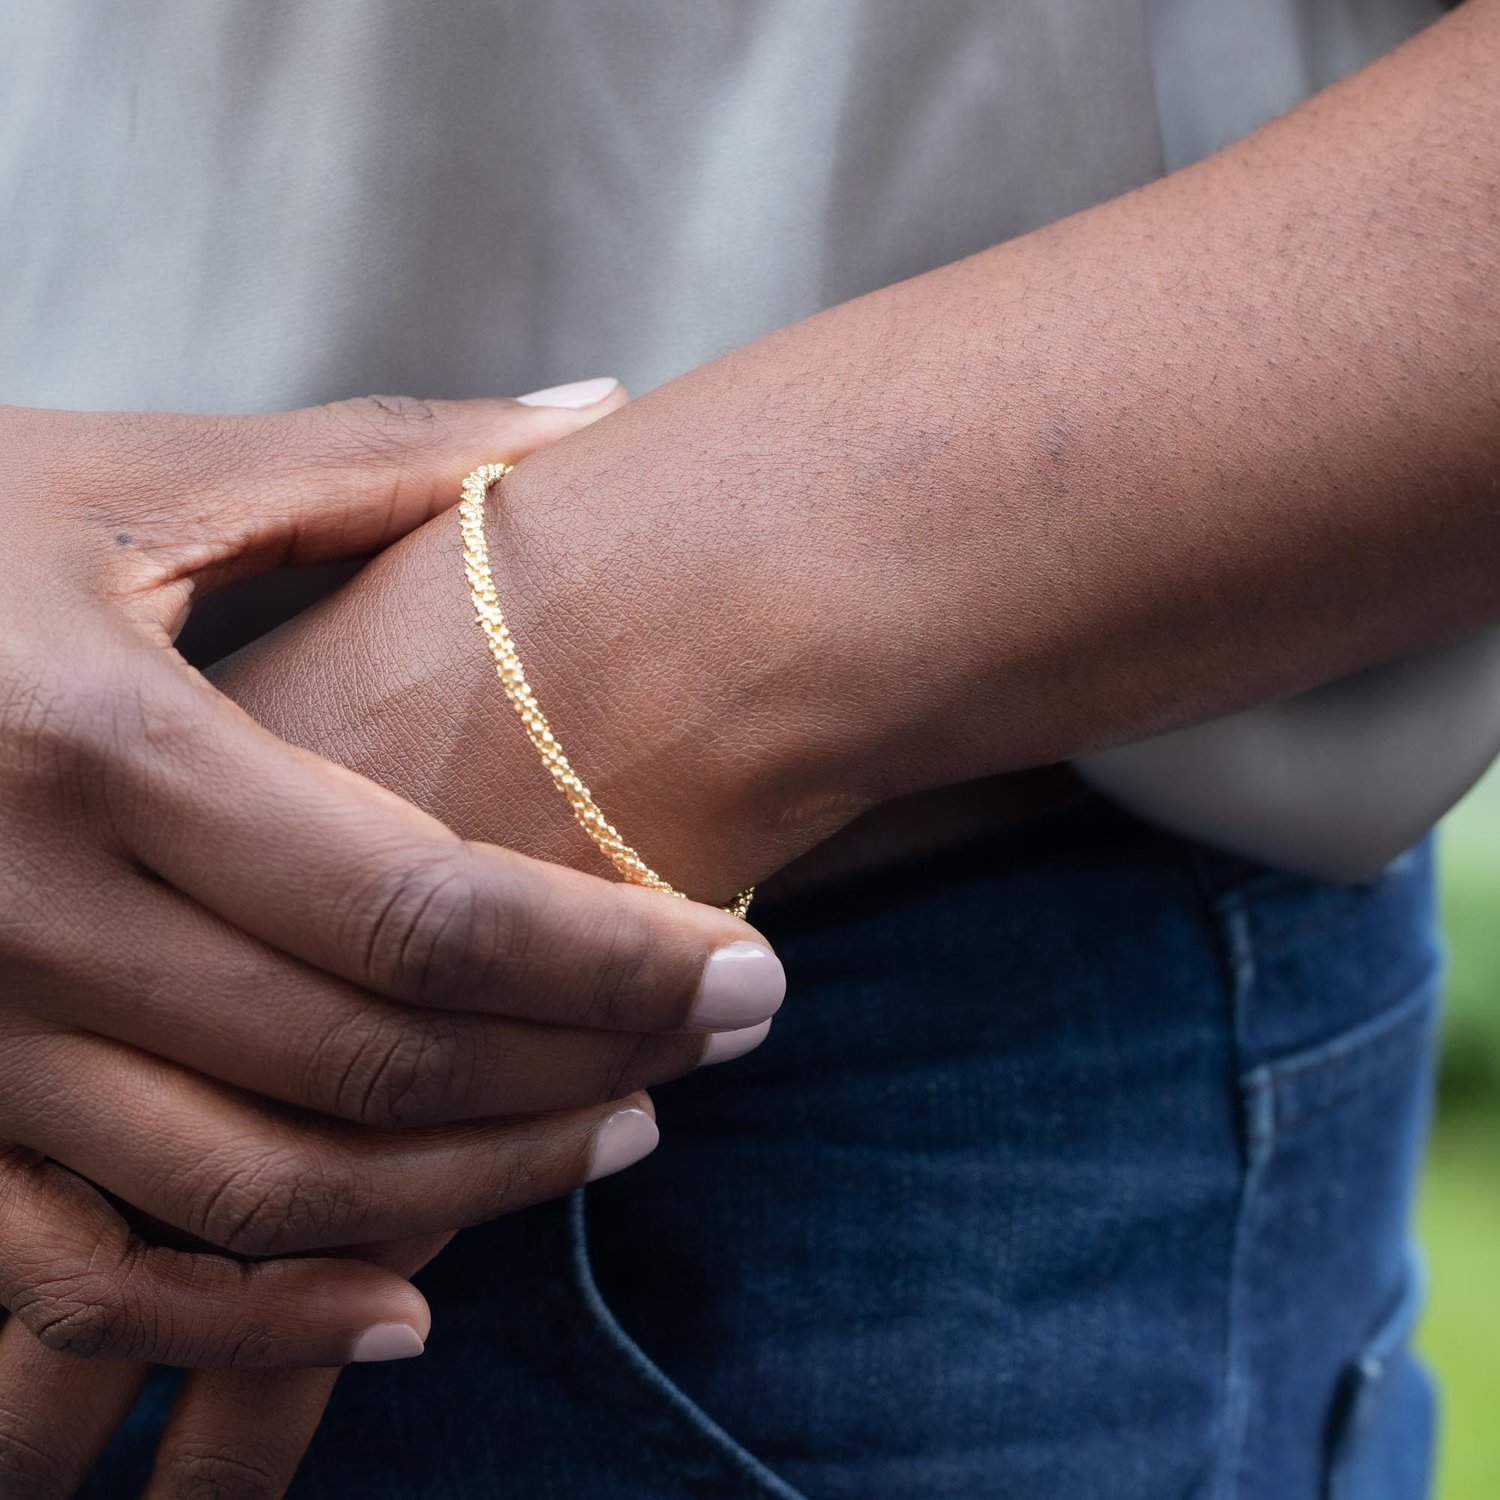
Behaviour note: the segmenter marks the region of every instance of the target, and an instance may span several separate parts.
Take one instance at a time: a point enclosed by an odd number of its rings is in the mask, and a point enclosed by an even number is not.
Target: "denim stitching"
[[[1412,876],[1426,846],[1420,842],[1392,860],[1376,874],[1364,880],[1339,884],[1325,883],[1314,878],[1279,870],[1263,871],[1240,882],[1230,894],[1243,900],[1257,930],[1258,948],[1263,953],[1292,953],[1342,923],[1357,920],[1370,901],[1379,899],[1384,889]],[[1316,905],[1310,910],[1305,898],[1310,891],[1316,894]],[[1290,912],[1278,913],[1278,904],[1289,901],[1293,904]]]
[[[574,1192],[569,1203],[573,1268],[584,1306],[609,1346],[635,1376],[663,1398],[672,1411],[712,1445],[719,1455],[756,1486],[755,1495],[770,1500],[807,1500],[799,1491],[795,1490],[747,1450],[674,1384],[629,1335],[605,1302],[593,1275],[587,1244],[585,1190]]]
[[[1242,1127],[1244,1132],[1245,1164],[1236,1211],[1226,1296],[1225,1325],[1226,1329],[1219,1440],[1211,1500],[1233,1500],[1238,1490],[1250,1409],[1250,1383],[1247,1372],[1245,1331],[1247,1291],[1245,1263],[1255,1223],[1261,1177],[1274,1151],[1276,1134],[1275,1093],[1254,1071],[1241,1080]],[[1249,999],[1255,980],[1256,967],[1249,915],[1242,891],[1233,891],[1219,901],[1218,911],[1230,974],[1236,1056],[1242,1055]]]
[[[1415,1245],[1409,1245],[1400,1281],[1390,1302],[1376,1320],[1375,1327],[1350,1362],[1349,1370],[1361,1384],[1352,1394],[1337,1431],[1332,1434],[1325,1462],[1325,1484],[1328,1500],[1354,1499],[1348,1487],[1348,1468],[1369,1418],[1367,1403],[1374,1388],[1389,1377],[1392,1365],[1403,1356],[1410,1357],[1412,1339],[1426,1301],[1427,1273],[1420,1249]]]
[[[1398,1000],[1330,1039],[1273,1061],[1266,1061],[1238,1072],[1245,1164],[1236,1212],[1226,1312],[1226,1344],[1219,1445],[1210,1500],[1235,1500],[1241,1487],[1252,1395],[1246,1360],[1246,1331],[1250,1291],[1245,1267],[1257,1225],[1262,1181],[1286,1126],[1317,1118],[1412,1055],[1412,1046],[1434,1025],[1433,989],[1440,970],[1436,964]],[[1248,1050],[1253,993],[1257,980],[1256,920],[1252,906],[1260,881],[1251,881],[1222,895],[1215,904],[1232,992],[1235,1053],[1242,1058]],[[1315,1101],[1298,1101],[1296,1085],[1304,1078],[1314,1078],[1332,1067],[1339,1075]]]
[[[1316,1046],[1264,1065],[1254,1072],[1265,1072],[1276,1092],[1283,1122],[1300,1123],[1317,1119],[1412,1058],[1435,1023],[1434,987],[1437,975],[1434,969],[1406,993],[1406,997],[1352,1028]],[[1325,1073],[1323,1088],[1299,1091],[1297,1085],[1303,1078],[1315,1078]]]

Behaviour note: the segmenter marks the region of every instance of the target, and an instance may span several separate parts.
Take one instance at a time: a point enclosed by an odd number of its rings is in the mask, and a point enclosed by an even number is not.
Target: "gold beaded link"
[[[478,624],[486,638],[501,685],[553,780],[569,804],[577,823],[628,882],[685,899],[685,895],[653,871],[607,820],[556,740],[525,676],[516,647],[500,607],[491,572],[484,526],[484,506],[490,487],[511,471],[510,464],[490,463],[473,470],[463,482],[458,512],[463,545],[464,568]],[[736,916],[745,917],[754,893],[753,886],[737,894],[726,909]]]

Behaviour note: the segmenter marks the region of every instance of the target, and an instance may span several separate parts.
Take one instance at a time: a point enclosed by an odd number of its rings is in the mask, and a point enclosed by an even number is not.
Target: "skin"
[[[251,420],[0,412],[5,586],[0,592],[0,911],[0,1304],[0,1368],[17,1359],[18,1386],[0,1397],[0,1486],[7,1494],[57,1491],[32,1425],[72,1413],[30,1369],[61,1358],[86,1409],[64,1434],[66,1449],[87,1460],[146,1361],[242,1371],[393,1356],[358,1342],[369,1329],[398,1330],[397,1351],[416,1352],[431,1320],[408,1276],[455,1227],[569,1191],[622,1158],[595,1154],[607,1124],[655,1141],[643,1087],[693,1070],[711,1045],[697,1003],[711,954],[756,935],[730,916],[467,841],[392,793],[270,735],[181,661],[171,642],[195,596],[272,564],[364,555],[421,525],[479,453],[526,454],[599,416],[485,401],[445,407],[442,450],[400,404],[369,401]],[[109,1393],[91,1391],[77,1355],[124,1377]],[[359,1255],[306,1255],[354,1243]]]
[[[1500,301],[1500,2],[1473,0],[1408,46],[1209,162],[1047,230],[831,311],[708,365],[526,461],[495,501],[490,537],[497,584],[538,696],[603,807],[659,871],[706,900],[765,877],[872,806],[929,788],[1010,772],[1310,686],[1500,620]],[[279,735],[367,773],[462,831],[536,856],[598,869],[499,695],[460,582],[454,521],[444,516],[390,549],[335,598],[225,666],[218,684]],[[327,1391],[267,1379],[285,1436],[269,1446],[240,1386],[203,1384],[193,1412],[192,1453],[254,1470],[263,1495],[286,1483]],[[152,1495],[188,1494],[181,1431],[167,1436]],[[433,441],[450,441],[439,409]]]
[[[1483,627],[1500,613],[1500,303],[1493,294],[1500,263],[1500,8],[1471,2],[1402,50],[1208,162],[1034,235],[842,306],[706,365],[523,464],[494,499],[490,543],[500,595],[540,702],[604,808],[658,870],[708,900],[762,878],[869,807],[923,789],[1026,768],[1285,694]],[[496,686],[456,574],[454,525],[443,519],[386,553],[337,599],[232,664],[220,681],[277,732],[369,773],[464,829],[536,855],[599,868],[547,787]]]

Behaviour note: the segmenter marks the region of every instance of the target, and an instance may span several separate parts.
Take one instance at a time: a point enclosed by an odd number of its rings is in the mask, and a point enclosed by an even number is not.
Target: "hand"
[[[0,1303],[51,1349],[200,1366],[326,1365],[416,1351],[428,1329],[425,1303],[401,1276],[364,1260],[322,1257],[249,1264],[146,1242],[116,1212],[109,1194],[209,1245],[256,1257],[438,1233],[568,1189],[654,1143],[655,1130],[633,1091],[697,1066],[708,1046],[703,1029],[761,1022],[778,1003],[780,966],[729,916],[467,843],[401,800],[266,733],[177,658],[170,641],[197,593],[259,568],[379,549],[447,503],[459,476],[482,457],[519,456],[597,416],[487,402],[436,406],[371,401],[248,420],[4,412],[0,613],[0,911],[0,1254]]]
[[[1495,618],[1495,317],[1482,292],[1493,258],[1494,161],[1483,152],[1434,151],[1428,126],[1437,100],[1456,140],[1493,132],[1500,3],[1468,4],[1394,57],[1210,162],[1036,235],[835,310],[708,367],[524,467],[507,486],[492,531],[500,589],[538,694],[602,804],[657,869],[694,894],[720,898],[891,794],[1033,764],[1287,693],[1478,627]],[[450,521],[390,550],[348,592],[232,666],[222,680],[269,726],[403,789],[462,828],[588,864],[594,853],[549,796],[495,686],[463,600]]]
[[[290,1482],[341,1372],[338,1368],[223,1368],[186,1371],[156,1452],[155,1465],[142,1500],[278,1500]],[[0,1494],[7,1500],[67,1500],[82,1484],[97,1456],[136,1400],[152,1367],[144,1362],[116,1359],[78,1359],[46,1347],[14,1319],[0,1328]],[[360,1249],[359,1256],[403,1278],[414,1275],[450,1238],[444,1235]]]

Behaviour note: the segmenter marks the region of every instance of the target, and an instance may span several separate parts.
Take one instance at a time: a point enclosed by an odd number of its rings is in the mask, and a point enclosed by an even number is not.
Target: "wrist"
[[[526,465],[493,488],[486,530],[497,598],[538,706],[604,815],[663,879],[708,900],[779,867],[866,808],[874,798],[852,787],[847,764],[857,748],[847,730],[819,712],[817,664],[798,660],[807,642],[763,606],[757,565],[749,563],[722,510],[699,504],[691,528],[660,526],[661,498],[691,489],[692,477],[647,475],[625,484],[606,444],[558,465]]]
[[[492,495],[487,533],[496,591],[536,697],[606,815],[665,879],[696,898],[718,902],[799,854],[868,804],[822,791],[794,726],[807,716],[767,702],[763,677],[694,639],[716,640],[684,598],[649,597],[632,587],[619,535],[558,503],[579,482],[564,471],[551,486],[527,464]],[[449,512],[375,559],[345,589],[215,669],[219,686],[274,732],[368,776],[433,813],[460,833],[596,873],[608,872],[603,857],[575,823],[504,693],[469,601],[456,518]]]

